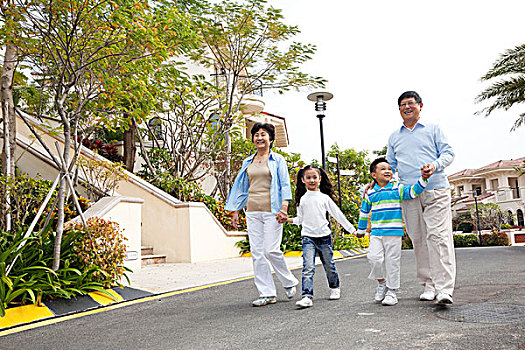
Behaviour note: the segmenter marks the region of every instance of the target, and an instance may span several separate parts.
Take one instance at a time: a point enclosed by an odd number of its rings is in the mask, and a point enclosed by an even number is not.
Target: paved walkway
[[[240,280],[163,293],[74,314],[37,322],[0,332],[0,346],[1,350],[40,349],[167,349],[252,349],[256,350],[285,349],[327,349],[332,348],[355,349],[426,349],[434,350],[451,349],[525,349],[525,247],[479,247],[456,249],[458,272],[453,306],[449,307],[438,307],[432,302],[420,302],[418,297],[422,290],[415,276],[415,258],[412,251],[403,251],[401,267],[402,287],[398,293],[399,305],[387,307],[373,303],[376,284],[367,279],[370,269],[366,258],[337,260],[337,265],[342,287],[341,299],[337,301],[328,300],[329,290],[322,268],[318,268],[314,278],[315,291],[314,306],[308,309],[297,309],[294,304],[301,296],[288,300],[282,287],[277,289],[277,303],[263,308],[252,308],[251,301],[258,295],[253,282],[249,277]],[[234,261],[248,268],[247,258]],[[228,262],[216,262],[214,268],[220,265],[230,269]],[[301,274],[300,268],[292,271],[298,279]],[[198,274],[193,271],[188,274],[196,278]],[[229,273],[218,268],[216,273]],[[203,264],[193,264],[195,268]]]
[[[151,292],[155,294],[205,285],[240,278],[253,276],[252,258],[248,257],[238,257],[229,259],[217,260],[208,262],[190,263],[168,263],[144,266],[141,270],[130,275],[131,287]],[[292,269],[302,267],[302,257],[285,257],[288,267]]]

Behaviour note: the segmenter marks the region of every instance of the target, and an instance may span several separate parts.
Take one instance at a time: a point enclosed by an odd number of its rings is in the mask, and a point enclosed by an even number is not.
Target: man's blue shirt
[[[416,183],[421,175],[421,167],[427,163],[432,163],[435,168],[434,174],[430,177],[426,190],[448,187],[449,185],[447,177],[444,172],[444,168],[451,164],[454,158],[454,153],[444,134],[438,125],[429,123],[424,123],[419,120],[412,130],[403,125],[399,129],[392,133],[389,139],[387,149],[387,160],[391,166],[393,173],[397,171],[400,179],[400,183],[404,185],[410,185]]]
[[[276,215],[281,209],[283,199],[292,201],[292,196],[289,177],[288,168],[284,157],[277,153],[270,152],[268,162],[268,166],[272,177],[270,186],[271,212]],[[232,211],[237,211],[246,207],[249,187],[249,181],[246,169],[252,163],[255,153],[244,160],[240,171],[231,189],[225,206],[225,210]]]

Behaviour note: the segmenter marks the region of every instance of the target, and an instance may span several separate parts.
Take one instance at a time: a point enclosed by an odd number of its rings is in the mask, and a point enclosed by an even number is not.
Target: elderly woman
[[[238,222],[238,211],[246,207],[247,230],[249,238],[254,270],[254,281],[259,293],[259,298],[252,302],[253,307],[276,303],[276,290],[271,271],[271,266],[285,289],[286,296],[290,299],[295,296],[298,281],[287,267],[280,245],[282,238],[282,222],[286,221],[288,204],[292,197],[287,166],[286,162],[282,156],[271,151],[275,135],[274,126],[270,124],[256,123],[251,130],[252,140],[258,151],[244,160],[240,171],[229,194],[225,209],[233,212],[232,223],[236,229]]]

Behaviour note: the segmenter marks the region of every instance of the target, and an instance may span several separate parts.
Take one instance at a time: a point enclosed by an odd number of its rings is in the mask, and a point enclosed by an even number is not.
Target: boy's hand
[[[421,167],[421,176],[422,176],[424,180],[426,180],[434,173],[435,169],[434,165],[432,163],[428,163]]]

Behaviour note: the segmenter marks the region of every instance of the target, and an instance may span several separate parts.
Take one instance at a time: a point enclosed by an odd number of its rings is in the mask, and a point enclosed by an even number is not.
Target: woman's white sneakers
[[[307,308],[313,306],[313,302],[311,298],[307,297],[303,297],[302,299],[296,302],[296,306],[300,308]]]
[[[293,287],[285,288],[285,292],[286,296],[288,299],[292,299],[296,294],[296,288],[294,285]]]
[[[254,307],[258,307],[263,306],[270,304],[275,304],[277,301],[276,297],[259,297],[259,298],[252,302],[252,304]]]

